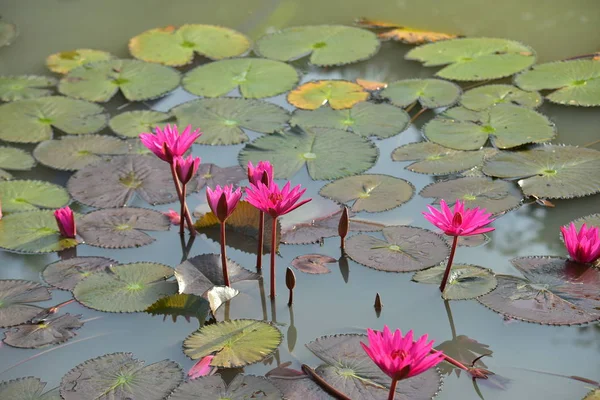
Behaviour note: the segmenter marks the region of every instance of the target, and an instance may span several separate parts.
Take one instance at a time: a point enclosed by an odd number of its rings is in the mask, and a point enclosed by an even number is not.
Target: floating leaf
[[[0,76],[0,100],[8,102],[12,101],[37,98],[40,97],[52,95],[52,89],[48,89],[48,87],[55,86],[57,82],[54,78],[42,76],[24,75],[20,76]]]
[[[580,148],[574,146],[546,145],[519,152],[501,152],[487,160],[483,168],[484,174],[496,177],[512,179],[520,179],[518,182],[525,196],[535,196],[539,198],[569,198],[587,196],[600,191],[600,152],[592,149]]]
[[[465,38],[461,39],[455,39],[423,45],[408,52],[404,58],[411,60],[423,61],[424,66],[446,66],[435,74],[443,78],[462,81],[477,81],[495,79],[509,76],[527,68],[535,62],[535,54],[531,48],[518,42],[504,39],[486,38]]]
[[[492,270],[473,265],[463,264],[453,264],[445,290],[442,294],[442,297],[447,300],[463,300],[472,299],[487,294],[497,287],[497,282],[496,278]],[[429,284],[440,285],[446,268],[445,263],[425,270],[416,272],[412,279],[415,282]]]
[[[513,183],[501,180],[495,180],[484,177],[466,177],[457,179],[444,181],[438,181],[423,188],[419,194],[423,197],[428,198],[435,198],[438,200],[444,200],[451,205],[458,199],[464,202],[466,207],[472,208],[476,207],[483,208],[488,212],[497,215],[518,207],[521,203],[522,197],[520,192]]]
[[[599,227],[600,229],[600,213],[595,213],[597,214],[591,214],[587,216],[579,218],[571,222],[573,222],[574,223],[578,230],[585,223],[588,227],[592,226]],[[564,228],[569,227],[567,226],[571,224],[567,224]]]
[[[151,205],[170,203],[178,199],[172,180],[172,176],[169,165],[156,157],[148,157],[140,155],[114,157],[108,161],[90,165],[79,170],[70,178],[67,184],[67,189],[73,198],[83,204],[100,208],[122,207],[127,205],[136,194]],[[190,191],[195,190],[190,186]]]
[[[173,66],[180,66],[191,63],[196,53],[214,60],[239,56],[247,52],[250,48],[251,44],[249,39],[238,31],[220,26],[196,24],[185,24],[178,28],[170,26],[148,30],[132,38],[129,42],[130,53],[136,58],[146,61]]]
[[[53,389],[47,392],[43,393],[46,383],[35,377],[24,377],[0,383],[0,398],[4,399],[21,400],[62,400],[57,389]],[[0,20],[0,31],[2,22]]]
[[[365,102],[354,105],[351,109],[343,110],[336,110],[326,107],[322,107],[314,111],[300,110],[295,111],[290,122],[291,125],[296,125],[306,128],[312,128],[316,127],[329,128],[351,131],[364,137],[375,136],[381,139],[387,138],[395,135],[403,131],[408,127],[410,116],[402,109],[386,104],[376,104]]]
[[[451,357],[456,360],[461,360],[467,364],[471,361],[477,359],[484,355],[491,356],[493,352],[488,345],[479,342],[464,335],[453,336],[453,339],[444,342],[435,347],[436,350],[441,351],[446,355]],[[443,373],[441,374],[449,375],[454,371],[459,378],[463,370],[447,362],[442,362],[436,367]],[[479,359],[477,363],[486,369],[486,365]]]
[[[179,287],[179,293],[191,294],[206,297],[206,292],[216,286],[224,286],[222,263],[219,254],[202,254],[191,258],[178,265],[174,271]],[[232,283],[248,280],[255,280],[259,279],[259,275],[243,268],[238,264],[227,258],[227,264],[230,281]]]
[[[220,375],[207,376],[203,376],[193,380],[185,382],[168,398],[171,400],[200,400],[223,399],[254,399],[258,398],[266,400],[278,400],[283,398],[281,392],[269,381],[263,377],[249,375],[237,374],[233,380],[227,385],[223,380]]]
[[[261,160],[269,160],[274,166],[276,178],[290,179],[306,164],[311,178],[315,180],[329,180],[359,174],[370,168],[376,163],[378,156],[378,151],[375,145],[367,139],[336,129],[314,128],[309,130],[293,129],[282,134],[276,134],[259,138],[248,144],[239,154],[239,162],[241,166],[246,166],[249,160],[255,164]]]
[[[337,263],[337,259],[329,256],[317,254],[308,254],[306,255],[298,256],[291,261],[291,265],[295,268],[305,273],[312,274],[326,274],[332,272],[325,264]]]
[[[530,143],[538,143],[552,140],[556,135],[555,125],[545,116],[529,109],[510,104],[499,104],[490,109],[478,112],[459,107],[452,108],[439,115],[424,126],[423,133],[431,141],[450,148],[462,150],[476,150],[484,146],[489,139],[496,148],[507,149]]]
[[[582,399],[585,400],[600,400],[600,388],[598,389],[593,389]]]
[[[107,116],[101,106],[83,101],[59,96],[50,96],[35,99],[23,100],[5,104],[0,107],[0,119],[2,123],[0,127],[0,139],[8,142],[25,143],[35,143],[51,139],[53,135],[53,127],[67,134],[83,134],[94,133],[102,129],[107,124]]]
[[[29,303],[51,300],[51,295],[47,288],[37,283],[24,280],[0,280],[0,328],[4,328],[22,324],[37,316],[44,309]]]
[[[552,325],[568,325],[581,324],[600,320],[600,293],[598,289],[600,282],[600,270],[559,257],[521,257],[511,260],[512,264],[523,274],[524,278],[505,275],[497,275],[498,285],[497,289],[490,293],[476,299],[481,303],[492,310],[509,317],[529,322]]]
[[[346,242],[346,251],[349,257],[355,261],[368,267],[383,271],[394,272],[407,272],[421,270],[439,264],[449,255],[449,247],[442,236],[426,229],[408,226],[388,226],[382,230],[385,241],[369,235],[361,234],[350,237]]]
[[[326,392],[313,380],[307,375],[302,374],[294,377],[269,375],[269,380],[282,392],[285,399],[288,400],[331,400],[335,398]]]
[[[421,44],[438,41],[457,38],[457,35],[453,34],[443,33],[417,29],[406,27],[392,23],[384,22],[365,18],[361,18],[356,22],[360,26],[370,28],[393,28],[378,33],[377,35],[380,40],[390,40],[390,39],[408,44]]]
[[[363,29],[338,25],[320,25],[312,26],[291,27],[272,34],[265,35],[257,41],[255,51],[263,57],[284,61],[295,60],[310,55],[310,63],[320,66],[341,65],[368,59],[379,50],[379,42],[375,34]]]
[[[138,138],[141,133],[146,132],[154,132],[154,130],[157,126],[163,128],[166,122],[169,122],[173,117],[168,113],[149,110],[138,110],[136,111],[124,112],[113,117],[109,122],[109,127],[117,134],[124,137]]]
[[[455,104],[458,100],[461,94],[461,88],[454,83],[438,79],[408,79],[390,83],[387,88],[381,92],[381,96],[390,100],[392,104],[401,107],[406,107],[413,103],[418,101],[423,108],[429,109],[448,106]]]
[[[596,60],[580,59],[575,60],[552,62],[533,66],[530,70],[523,72],[515,77],[515,83],[521,88],[528,91],[537,90],[555,90],[545,97],[552,102],[565,105],[584,106],[600,106],[600,63]]]
[[[337,110],[351,108],[356,104],[367,100],[370,94],[356,83],[340,80],[321,80],[317,81],[312,81],[305,83],[288,93],[287,101],[299,109],[314,110],[327,104],[333,109]]]
[[[489,108],[498,104],[511,104],[527,108],[534,109],[538,107],[542,104],[542,97],[538,92],[532,91],[525,91],[511,85],[499,84],[487,85],[475,88],[468,91],[463,94],[460,100],[460,104],[465,108],[476,111],[480,111]]]
[[[239,182],[247,178],[247,174],[245,170],[239,166],[234,166],[221,168],[214,164],[208,163],[202,163],[198,169],[197,175],[196,175],[198,183],[198,190],[205,186],[213,188],[220,184],[220,186],[231,185],[237,187]]]
[[[93,273],[105,271],[110,267],[118,263],[110,258],[100,257],[74,257],[64,260],[60,260],[47,265],[42,274],[44,281],[50,285],[63,290],[73,290],[77,283]]]
[[[435,175],[448,175],[464,171],[483,164],[484,158],[495,152],[491,150],[463,151],[450,149],[434,143],[425,141],[424,142],[410,143],[397,148],[392,153],[392,161],[417,161],[405,167],[412,172]]]
[[[397,207],[409,201],[414,196],[414,186],[406,180],[387,175],[375,174],[365,174],[352,176],[340,179],[323,186],[319,192],[321,196],[328,198],[342,204],[355,200],[352,206],[352,211],[357,212],[363,211],[372,212],[377,212],[386,211]]]
[[[157,64],[134,60],[109,60],[96,62],[75,68],[62,78],[57,89],[63,94],[72,97],[97,102],[108,102],[119,90],[128,101],[140,101],[158,98],[175,89],[180,84],[180,73],[174,69]]]
[[[162,213],[157,211],[148,209],[126,207],[128,208],[108,209],[98,210],[85,215],[80,219],[78,227],[78,233],[88,245],[112,249],[138,247],[152,243],[155,239],[143,231],[165,231],[170,229],[170,221],[168,217]]]
[[[8,181],[0,182],[0,198],[2,201],[2,211],[11,213],[13,212],[32,211],[41,208],[59,208],[68,204],[70,200],[69,196],[65,189],[58,185],[48,182],[33,180],[12,180]]]
[[[182,83],[183,88],[193,94],[205,97],[216,97],[225,95],[231,91],[238,88],[243,98],[260,98],[271,97],[291,90],[299,82],[298,72],[290,65],[277,61],[258,58],[241,58],[237,59],[224,60],[202,65],[188,72],[184,77]]]
[[[36,324],[30,324],[20,325],[5,332],[4,343],[16,348],[37,348],[52,344],[57,344],[65,342],[76,336],[75,330],[83,326],[81,320],[81,315],[72,315],[67,313],[59,316],[51,316]]]
[[[177,285],[171,281],[167,281],[173,274],[173,269],[163,264],[144,262],[121,264],[109,267],[106,271],[93,273],[78,283],[73,290],[73,295],[77,301],[87,307],[106,312],[140,312],[145,310],[160,298],[174,294],[177,290]]]
[[[52,54],[46,58],[46,66],[53,72],[61,74],[65,74],[77,67],[94,62],[110,60],[114,58],[113,55],[105,51],[89,49],[75,49],[77,50],[65,51]]]
[[[365,89],[369,91],[376,91],[387,87],[388,85],[387,83],[383,82],[367,80],[359,78],[355,78],[355,82]]]
[[[216,353],[210,365],[221,368],[234,368],[244,366],[261,361],[275,351],[281,342],[282,336],[279,330],[269,323],[261,321],[248,319],[237,319],[206,325],[186,338],[183,344],[185,354],[193,360],[199,359],[212,353]]]
[[[18,34],[17,28],[15,24],[3,21],[0,21],[0,47],[9,46],[17,36]]]
[[[240,293],[238,290],[227,286],[215,286],[206,292],[206,297],[207,297],[212,314],[215,315],[219,307],[226,302],[232,299]]]
[[[64,400],[99,399],[103,397],[107,399],[127,399],[164,400],[183,381],[183,373],[178,364],[172,361],[165,360],[145,366],[143,361],[135,359],[132,353],[112,353],[88,360],[80,364],[63,376],[60,386],[60,394]]]
[[[45,141],[38,144],[33,153],[34,157],[41,163],[55,169],[72,171],[80,169],[90,164],[93,164],[103,159],[102,155],[107,155],[128,154],[129,148],[126,142],[111,136],[101,135],[83,135],[81,136],[64,136],[59,139]]]
[[[32,169],[35,164],[35,159],[27,152],[18,148],[0,146],[0,170],[0,179],[12,179],[12,175],[1,169],[25,171]]]
[[[458,238],[458,246],[469,247],[476,247],[487,243],[491,240],[487,235],[483,234],[477,234],[479,235],[462,236]],[[453,241],[453,237],[449,236],[445,236],[447,243],[451,246]]]
[[[176,322],[178,316],[182,316],[189,321],[191,317],[197,318],[202,326],[207,317],[210,309],[208,300],[199,296],[178,293],[158,300],[148,308],[144,312],[154,315],[165,315],[163,316],[171,315],[173,322]]]

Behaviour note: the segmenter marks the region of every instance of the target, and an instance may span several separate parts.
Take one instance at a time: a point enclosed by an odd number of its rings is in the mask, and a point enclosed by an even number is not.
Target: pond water
[[[507,320],[473,300],[453,301],[446,307],[436,286],[411,283],[412,273],[388,273],[369,269],[349,259],[349,273],[331,264],[331,274],[311,275],[296,271],[297,283],[294,306],[288,309],[284,275],[285,268],[295,256],[314,253],[340,257],[339,238],[328,238],[321,244],[280,246],[278,296],[275,302],[261,301],[260,285],[253,281],[233,285],[243,293],[219,310],[217,319],[252,318],[274,321],[285,336],[273,358],[243,368],[244,373],[262,375],[281,363],[319,365],[319,360],[304,345],[323,335],[364,332],[366,328],[382,329],[383,324],[428,335],[438,344],[463,334],[485,346],[492,355],[484,360],[489,369],[505,379],[502,389],[479,380],[480,395],[486,399],[581,399],[591,389],[589,384],[534,371],[596,379],[600,376],[600,331],[598,323],[582,326],[559,327]],[[420,28],[476,36],[516,39],[534,47],[541,63],[598,51],[597,40],[600,34],[600,8],[594,0],[573,2],[547,1],[543,5],[536,1],[405,1],[226,0],[217,2],[179,1],[134,1],[19,0],[3,0],[1,15],[19,27],[20,35],[10,47],[0,48],[0,74],[48,74],[43,61],[49,53],[76,48],[98,48],[128,58],[127,41],[144,30],[169,24],[200,23],[218,24],[236,29],[255,39],[272,30],[296,25],[332,23],[350,24],[358,17],[389,20]],[[97,312],[74,303],[64,307],[64,311],[91,319],[65,347],[24,350],[3,345],[0,349],[0,381],[35,375],[54,388],[66,372],[85,360],[113,352],[128,351],[149,363],[169,358],[188,370],[194,363],[182,353],[182,341],[199,326],[197,321],[178,318],[176,322],[144,313],[114,314]],[[508,260],[518,256],[541,255],[565,256],[566,252],[559,236],[559,227],[582,216],[600,212],[598,196],[553,201],[554,209],[528,203],[496,220],[488,243],[479,247],[460,247],[455,262],[476,264],[493,269],[496,274],[520,275]],[[341,67],[318,69],[301,60],[293,65],[304,72],[301,82],[319,79],[366,79],[384,81],[432,76],[436,70],[402,58],[410,46],[387,42],[373,59]],[[559,133],[554,143],[581,145],[597,140],[600,114],[596,108],[566,107],[545,102],[539,110],[556,124]],[[105,250],[88,246],[78,246],[77,256],[106,256],[122,262],[151,261],[175,267],[181,262],[183,252],[176,228],[166,232],[151,232],[157,241],[140,249]],[[392,162],[390,155],[395,147],[421,139],[420,129],[434,114],[428,112],[400,135],[375,141],[380,153],[378,163],[367,172],[388,174],[411,181],[417,192],[437,178],[404,170],[408,162]],[[41,282],[40,274],[46,265],[59,259],[56,254],[20,255],[4,252],[0,254],[0,279],[25,279]],[[326,181],[312,181],[304,167],[291,181],[309,188],[306,195],[314,201],[282,219],[283,227],[334,212],[339,206],[317,194]],[[406,205],[381,213],[358,213],[357,218],[389,224],[403,224],[431,228],[421,213],[431,201],[416,194]],[[244,145],[210,147],[195,145],[192,153],[202,157],[202,163],[214,163],[222,167],[237,165],[237,155]],[[446,375],[439,399],[479,399],[468,375]],[[70,174],[39,166],[30,171],[13,173],[18,178],[47,180],[64,185]],[[180,89],[167,97],[146,104],[161,112],[195,97]],[[219,253],[219,244],[200,234],[189,251],[189,257],[205,253]],[[252,271],[255,266],[255,256],[230,247],[228,257]],[[188,197],[189,208],[207,211],[204,190]],[[69,299],[71,293],[54,290],[52,300],[41,304],[51,306]],[[376,293],[380,293],[384,306],[379,317],[372,306]],[[107,108],[114,113],[125,101],[121,98],[108,103]],[[268,100],[293,111],[282,95]],[[177,207],[173,204],[153,207],[162,211]],[[130,205],[144,207],[148,206],[138,198]],[[45,351],[31,361],[21,361]],[[260,135],[249,131],[251,140]],[[84,206],[76,206],[81,213],[87,210]]]

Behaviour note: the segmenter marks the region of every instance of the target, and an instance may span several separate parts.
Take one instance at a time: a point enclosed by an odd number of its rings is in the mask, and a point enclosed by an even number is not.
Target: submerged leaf
[[[141,133],[146,132],[153,132],[157,126],[163,128],[165,124],[173,119],[173,116],[168,113],[166,113],[150,110],[138,110],[134,111],[124,112],[113,117],[109,122],[109,126],[113,132],[124,137],[138,138]]]
[[[418,101],[423,108],[431,109],[453,105],[457,102],[461,94],[461,90],[459,86],[451,82],[439,79],[408,79],[390,83],[387,88],[382,91],[381,96],[390,100],[392,104],[401,107],[406,107],[415,102]]]
[[[332,272],[325,264],[337,263],[337,259],[329,256],[317,254],[308,254],[306,255],[298,256],[291,261],[291,265],[298,270],[310,274],[326,274]]]
[[[487,294],[496,288],[497,284],[496,278],[492,270],[473,265],[461,264],[453,264],[444,292],[442,293],[442,297],[447,300],[463,300],[472,299]],[[415,282],[429,284],[440,285],[447,266],[443,264],[425,270],[416,272],[412,279]]]
[[[67,341],[76,336],[75,330],[80,328],[84,325],[80,320],[82,315],[72,315],[67,313],[59,316],[51,316],[36,324],[27,324],[18,326],[6,331],[3,342],[13,347],[22,348],[37,348],[52,344],[59,344]]]
[[[404,168],[414,172],[435,175],[448,175],[464,171],[483,164],[485,158],[493,154],[494,150],[486,150],[464,151],[450,149],[432,142],[423,141],[425,142],[409,143],[395,149],[392,153],[392,161],[417,161]]]
[[[35,377],[24,377],[0,383],[0,398],[4,399],[21,400],[61,400],[59,393],[57,388],[44,393],[43,393],[46,383]]]
[[[37,316],[44,309],[29,303],[51,300],[51,295],[48,289],[34,282],[23,280],[0,280],[0,328],[10,327],[22,324]]]
[[[498,104],[512,104],[523,107],[533,109],[539,107],[542,103],[542,97],[538,92],[532,91],[525,91],[511,85],[499,84],[487,85],[475,88],[468,91],[463,94],[460,100],[461,105],[469,110],[480,111],[492,107]]]
[[[314,110],[327,104],[333,109],[337,110],[350,108],[360,102],[366,101],[369,97],[369,93],[356,83],[340,80],[321,80],[307,82],[288,93],[287,101],[299,109]]]
[[[65,290],[73,290],[77,283],[94,272],[106,271],[110,267],[119,263],[109,258],[101,257],[74,257],[64,260],[60,260],[47,265],[42,274],[44,281],[50,285]]]
[[[57,82],[56,79],[50,77],[27,75],[23,75],[21,76],[0,76],[0,100],[8,102],[12,101],[37,98],[51,95],[53,90],[47,87],[55,86]]]
[[[198,185],[197,189],[200,190],[205,186],[213,188],[219,185],[221,186],[232,185],[237,188],[239,182],[247,178],[247,173],[243,168],[237,165],[223,168],[211,163],[202,163],[198,169],[196,177],[197,177]]]
[[[227,385],[223,380],[220,375],[204,376],[184,383],[168,398],[171,400],[201,400],[224,399],[245,399],[278,400],[283,398],[281,392],[273,384],[263,377],[249,375],[237,374],[233,380]]]
[[[13,212],[32,211],[41,208],[59,208],[68,204],[70,200],[69,196],[65,189],[61,186],[48,182],[33,180],[12,180],[8,181],[0,182],[0,198],[2,202],[2,211],[11,213]]]
[[[46,58],[46,66],[53,72],[61,74],[65,74],[77,67],[94,62],[110,60],[116,57],[105,51],[90,49],[75,49],[77,50],[65,51],[52,54]]]
[[[401,25],[364,18],[360,18],[356,23],[360,26],[370,28],[392,28],[378,33],[377,35],[380,40],[393,40],[408,44],[421,44],[457,38],[458,35],[431,31],[417,29],[406,27]]]

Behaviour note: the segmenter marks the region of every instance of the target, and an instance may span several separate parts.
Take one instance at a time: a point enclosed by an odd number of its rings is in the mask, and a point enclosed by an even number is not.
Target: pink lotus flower
[[[214,190],[208,187],[206,188],[207,200],[212,211],[222,224],[224,223],[234,210],[242,196],[241,188],[238,188],[233,192],[233,185],[228,185],[221,188],[218,184]]]
[[[560,228],[568,252],[572,260],[582,263],[593,263],[600,258],[600,232],[598,227],[587,227],[585,223],[583,224],[578,232],[574,223],[570,223],[568,229],[564,227]]]
[[[210,365],[215,355],[209,355],[202,358],[189,370],[188,374],[189,380],[193,380],[199,377],[208,375],[212,372],[214,368]]]
[[[61,236],[65,238],[76,238],[76,225],[73,212],[68,205],[64,207],[56,210],[55,209],[54,214]]]
[[[252,185],[246,189],[247,201],[260,210],[271,215],[274,218],[284,215],[307,203],[313,199],[307,199],[297,202],[307,189],[302,189],[299,184],[290,191],[290,182],[286,183],[281,191],[276,183],[268,186],[258,181],[256,185]]]
[[[174,157],[179,157],[184,155],[198,137],[202,134],[199,130],[191,131],[191,125],[186,127],[186,129],[180,134],[176,125],[168,125],[163,129],[155,127],[155,134],[149,133],[143,133],[139,135],[140,139],[145,146],[157,156],[165,162],[172,163]]]
[[[268,187],[274,178],[274,172],[272,164],[268,161],[260,161],[255,168],[250,160],[247,167],[248,169],[248,179],[251,184],[255,185],[260,181]]]
[[[192,178],[196,173],[199,167],[201,160],[199,157],[192,157],[191,155],[186,158],[180,157],[174,157],[173,161],[175,164],[176,173],[178,178],[184,186],[192,179]]]
[[[442,230],[446,235],[453,236],[468,236],[480,234],[492,231],[496,228],[490,227],[486,228],[484,227],[495,220],[490,218],[492,214],[486,213],[484,209],[475,208],[471,209],[464,207],[464,202],[457,200],[452,212],[444,200],[440,200],[441,211],[431,206],[428,206],[430,214],[423,212],[424,217],[430,222]]]
[[[175,225],[179,225],[181,222],[181,217],[179,213],[172,209],[170,209],[168,210],[170,211],[162,213],[165,214],[170,220],[171,224]]]

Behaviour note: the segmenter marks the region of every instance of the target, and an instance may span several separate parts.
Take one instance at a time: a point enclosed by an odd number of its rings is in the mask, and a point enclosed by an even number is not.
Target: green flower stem
[[[221,258],[223,273],[224,282],[225,286],[230,287],[230,282],[228,274],[226,256],[226,238],[225,233],[226,225],[224,220],[221,224],[220,234],[221,254]]]
[[[277,217],[273,217],[272,222],[273,229],[272,230],[271,256],[270,271],[270,296],[273,300],[276,295],[276,288],[275,281],[276,275],[275,268],[276,246],[277,234],[276,236],[277,231],[275,228],[277,225]]]
[[[397,379],[392,379],[392,382],[390,386],[390,392],[389,390],[388,400],[394,400],[395,395],[396,393],[396,389],[398,381]]]
[[[259,224],[258,237],[257,260],[256,265],[257,271],[261,271],[262,267],[263,244],[264,240],[263,238],[264,236],[264,212],[260,210],[259,215]]]
[[[188,228],[192,236],[196,236],[196,232],[192,222],[188,207],[185,201],[185,197],[182,197],[182,190],[176,171],[174,163],[171,163],[170,166],[173,179],[179,199],[181,204],[184,211],[180,217],[185,220],[180,221],[181,225],[183,225],[184,221],[187,222]]]
[[[443,293],[445,289],[449,276],[458,241],[459,236],[454,236],[451,251],[443,278],[440,287],[440,291]]]

